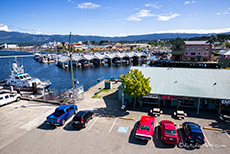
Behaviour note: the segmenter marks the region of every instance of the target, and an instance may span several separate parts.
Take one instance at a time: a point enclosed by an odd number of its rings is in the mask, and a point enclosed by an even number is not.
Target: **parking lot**
[[[0,108],[1,130],[0,134],[1,138],[0,143],[0,152],[5,154],[16,153],[20,154],[29,153],[35,154],[36,153],[151,153],[155,152],[160,153],[185,153],[189,152],[204,153],[228,153],[230,145],[230,135],[224,132],[203,129],[203,133],[205,134],[205,141],[206,143],[199,148],[190,147],[185,144],[185,138],[183,130],[181,130],[181,124],[185,121],[191,121],[200,124],[202,128],[209,126],[222,125],[226,128],[229,128],[229,125],[214,119],[190,116],[193,112],[189,113],[188,117],[182,120],[173,119],[169,113],[169,111],[156,118],[154,135],[153,140],[147,142],[140,140],[134,138],[135,129],[135,125],[142,115],[147,115],[147,112],[141,111],[136,111],[128,110],[125,117],[130,117],[135,119],[133,120],[120,119],[121,116],[109,117],[99,115],[90,120],[86,128],[79,130],[74,129],[70,125],[71,117],[64,126],[52,126],[46,123],[45,120],[46,116],[53,112],[56,107],[55,105],[26,101],[20,101]],[[180,141],[179,145],[177,146],[166,145],[161,142],[160,137],[159,122],[166,119],[171,120],[177,125]]]

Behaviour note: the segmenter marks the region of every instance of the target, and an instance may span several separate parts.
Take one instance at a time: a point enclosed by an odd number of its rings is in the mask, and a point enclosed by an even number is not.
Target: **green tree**
[[[132,46],[130,46],[130,50],[133,51],[134,47]]]
[[[230,48],[230,42],[226,42],[226,48]]]
[[[151,89],[150,84],[150,80],[149,82],[150,77],[146,78],[144,76],[141,71],[140,71],[137,69],[131,69],[130,71],[123,75],[122,73],[119,77],[119,78],[122,82],[124,89],[125,94],[126,94],[131,97],[134,98],[134,110],[136,107],[136,101],[138,97],[141,97],[146,95],[144,94],[150,93]]]

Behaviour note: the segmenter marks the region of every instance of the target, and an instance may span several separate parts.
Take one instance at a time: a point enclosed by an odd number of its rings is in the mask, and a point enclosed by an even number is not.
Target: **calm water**
[[[53,88],[61,90],[62,89],[67,89],[71,87],[72,86],[70,69],[64,69],[57,67],[54,63],[48,64],[46,64],[40,63],[34,60],[33,57],[27,57],[23,58],[17,58],[17,61],[21,64],[23,64],[25,72],[29,73],[32,77],[36,77],[43,80],[49,80],[52,82],[52,86],[49,88],[51,89]],[[121,74],[125,74],[130,68],[130,66],[121,66],[117,67],[111,66],[107,66],[103,67],[87,68],[81,69],[74,67],[74,78],[78,80],[81,85],[84,85],[84,90],[85,90],[96,84],[98,79],[111,78],[109,77],[114,76],[114,78],[118,78]],[[10,70],[12,66],[11,66],[15,59],[16,58],[0,58],[0,81],[7,79],[10,75]],[[24,52],[4,51],[0,51],[0,55],[8,55],[29,54],[33,54],[31,53]]]

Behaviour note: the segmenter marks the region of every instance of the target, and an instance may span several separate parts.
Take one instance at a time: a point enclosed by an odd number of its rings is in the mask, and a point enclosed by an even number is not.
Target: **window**
[[[201,51],[203,49],[201,48],[197,48],[198,51]]]
[[[192,50],[195,50],[195,48],[192,48]]]
[[[176,131],[174,130],[165,130],[165,134],[170,135],[176,135]]]
[[[14,95],[10,95],[11,98],[15,96]]]
[[[186,46],[185,50],[189,50],[188,46],[187,48]]]
[[[8,99],[10,97],[7,95],[6,94],[5,99]]]
[[[195,52],[192,52],[191,55],[196,55]]]
[[[187,55],[188,53],[189,52],[184,53]]]
[[[200,53],[197,54],[200,55]]]
[[[69,107],[70,111],[71,110],[75,108],[72,106]]]
[[[203,54],[206,55],[206,53]]]
[[[177,50],[180,49],[180,45],[176,45],[176,48]]]
[[[150,128],[147,126],[141,126],[140,128],[141,130],[145,130],[150,131]]]
[[[66,112],[69,112],[70,108],[68,108],[67,107]]]
[[[15,79],[19,79],[19,77],[17,76],[15,76]]]
[[[204,48],[206,51],[210,49],[207,47]]]
[[[0,97],[0,100],[3,100],[3,97]]]

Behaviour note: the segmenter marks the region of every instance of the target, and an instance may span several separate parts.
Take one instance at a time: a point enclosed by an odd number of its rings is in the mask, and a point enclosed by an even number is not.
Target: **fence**
[[[57,101],[61,103],[66,104],[73,103],[73,89],[59,89],[52,88],[49,92],[45,94],[45,97],[41,97],[40,99],[49,100]],[[82,84],[81,86],[77,86],[77,87],[74,91],[75,97],[75,101],[76,101],[75,103],[82,100],[84,99],[84,88]]]

